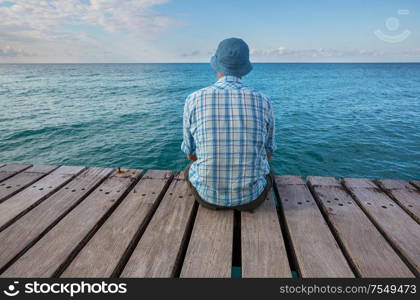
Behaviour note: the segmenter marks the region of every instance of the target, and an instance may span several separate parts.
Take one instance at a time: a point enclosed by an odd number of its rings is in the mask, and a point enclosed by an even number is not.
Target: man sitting
[[[242,39],[230,38],[222,41],[219,45],[215,54],[211,60],[211,65],[217,73],[219,80],[214,84],[191,94],[187,97],[184,108],[183,123],[183,141],[181,146],[182,150],[192,162],[185,169],[185,177],[197,201],[203,206],[214,209],[231,209],[252,211],[263,202],[273,184],[273,176],[270,170],[269,161],[276,147],[274,135],[274,120],[271,100],[266,96],[248,87],[242,83],[241,78],[252,70],[252,66],[249,60],[249,47]]]

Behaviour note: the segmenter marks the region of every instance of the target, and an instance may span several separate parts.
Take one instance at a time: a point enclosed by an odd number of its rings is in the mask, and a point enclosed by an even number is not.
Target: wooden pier
[[[194,200],[181,173],[164,170],[150,170],[118,169],[95,167],[10,164],[0,164],[0,277],[415,277],[420,275],[420,181],[409,181],[381,179],[372,181],[364,178],[337,178],[311,176],[305,179],[295,176],[276,176],[276,185],[261,207],[252,212],[215,211],[199,206]]]

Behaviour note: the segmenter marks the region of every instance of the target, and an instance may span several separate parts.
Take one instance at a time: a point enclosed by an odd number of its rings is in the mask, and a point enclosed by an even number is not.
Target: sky
[[[221,40],[230,37],[240,37],[249,44],[252,62],[420,62],[420,0],[414,0],[259,0],[54,0],[0,0],[0,63],[78,63],[127,62],[208,62]]]

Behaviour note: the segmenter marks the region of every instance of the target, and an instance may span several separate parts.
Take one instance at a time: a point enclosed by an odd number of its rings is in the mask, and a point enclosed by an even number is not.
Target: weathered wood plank
[[[58,166],[52,165],[34,165],[29,168],[30,169],[26,169],[22,172],[29,173],[31,172],[36,173],[45,173],[43,174],[49,173],[58,168]]]
[[[103,168],[93,167],[86,170],[77,176],[60,190],[48,198],[0,233],[0,274],[10,261],[36,241],[42,233],[46,231],[50,227],[69,211],[75,205],[89,193],[105,178],[114,170],[110,168]]]
[[[377,179],[376,182],[377,183],[382,187],[387,190],[402,190],[407,189],[411,190],[415,188],[409,183],[410,182],[404,180],[384,179]],[[363,178],[359,180],[365,181],[373,182],[367,179]],[[353,184],[353,178],[352,177],[348,184]]]
[[[13,196],[6,201],[0,204],[0,231],[2,230],[18,217],[23,214],[55,192],[72,179],[84,169],[84,167],[78,166],[61,166],[48,175],[39,180],[39,181]]]
[[[198,211],[182,268],[180,276],[186,278],[227,278],[231,277],[232,259],[233,233],[234,210],[220,210],[218,211],[205,208],[200,205]]]
[[[247,212],[241,212],[241,238],[242,278],[258,277],[273,278],[282,278],[291,277],[291,273],[282,233],[273,196],[273,190],[270,191],[266,199],[253,213]]]
[[[319,186],[329,186],[333,187],[333,186],[337,187],[341,187],[341,186],[340,182],[335,179],[337,178],[331,177],[314,176],[310,176],[306,179],[310,182],[308,182],[312,187]]]
[[[281,206],[285,219],[286,226],[292,245],[294,255],[296,259],[298,271],[301,277],[354,277],[353,273],[319,209],[309,190],[302,179],[296,175],[293,182],[288,176],[276,176],[277,187],[281,202]]]
[[[16,164],[12,163],[14,164],[8,164],[1,167],[0,168],[0,182],[7,179],[24,170],[30,167],[32,165],[28,164]]]
[[[383,191],[376,187],[360,187],[353,185],[353,178],[344,178],[344,185],[349,189],[356,200],[363,209],[377,225],[381,231],[394,246],[405,258],[416,272],[416,276],[420,274],[420,225],[412,218],[399,206],[392,201]],[[367,178],[363,181],[369,181]],[[388,264],[392,265],[389,261]]]
[[[305,183],[301,177],[300,176],[286,175],[277,175],[275,178],[276,184],[277,186],[282,185],[304,185]]]
[[[3,273],[0,277],[50,277],[55,275],[76,253],[92,235],[102,221],[116,205],[126,192],[141,175],[141,171],[124,169],[120,172],[116,171],[95,189],[88,197],[72,210],[34,245],[26,252]]]
[[[318,200],[321,208],[327,217],[348,258],[360,277],[414,277],[411,272],[401,259],[352,198],[335,178],[330,178],[316,177],[308,177],[308,182]]]
[[[420,189],[420,180],[414,180],[410,181],[411,184],[417,188]]]
[[[377,181],[378,185],[388,193],[403,209],[419,223],[420,223],[420,191],[406,181],[398,180],[379,179]]]
[[[160,203],[150,222],[125,267],[120,277],[170,277],[174,276],[181,253],[182,248],[185,241],[187,231],[193,211],[194,203],[194,199],[185,180],[184,181],[182,171],[172,182]]]
[[[0,185],[0,203],[4,201],[8,198],[30,185],[47,174],[51,172],[58,167],[57,166],[37,165],[38,166],[33,166],[14,176],[4,181]]]
[[[143,230],[155,208],[166,190],[166,188],[173,176],[172,171],[167,171],[149,170],[143,177],[98,231],[80,252],[61,276],[62,277],[110,277],[120,262],[123,255],[132,242],[139,230]]]
[[[6,172],[7,173],[15,173],[20,172],[32,166],[31,164],[9,163],[11,164],[5,164],[4,166],[0,167],[0,173]]]

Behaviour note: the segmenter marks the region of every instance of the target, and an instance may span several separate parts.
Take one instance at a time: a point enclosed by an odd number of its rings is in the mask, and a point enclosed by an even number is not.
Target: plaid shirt
[[[274,126],[274,120],[271,100],[266,96],[251,89],[244,85],[238,77],[230,76],[225,76],[209,87],[196,91],[187,97],[184,108],[183,123],[183,141],[180,149],[186,154],[196,154],[198,159],[190,166],[189,179],[202,199],[209,203],[222,206],[234,206],[248,203],[256,199],[262,192],[266,184],[266,176],[270,170],[267,153],[275,151]]]

